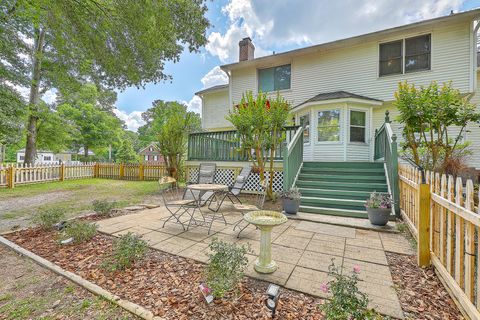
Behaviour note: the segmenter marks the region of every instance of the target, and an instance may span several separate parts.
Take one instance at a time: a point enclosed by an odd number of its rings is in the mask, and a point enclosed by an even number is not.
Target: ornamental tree
[[[394,106],[398,108],[400,115],[397,120],[403,125],[404,149],[414,162],[425,169],[453,173],[451,167],[453,163],[461,163],[461,158],[468,154],[468,144],[463,143],[463,137],[467,130],[467,125],[480,120],[480,115],[475,106],[468,101],[467,97],[463,97],[459,90],[453,88],[451,82],[445,83],[440,87],[435,81],[428,86],[418,88],[413,85],[404,82],[399,84],[398,90],[395,94]]]
[[[274,159],[276,151],[285,139],[285,132],[284,128],[287,123],[290,106],[278,93],[274,100],[268,99],[267,95],[261,92],[255,97],[250,91],[243,95],[239,104],[235,106],[226,119],[231,122],[238,132],[238,137],[242,150],[246,152],[254,168],[258,170],[261,180],[265,180],[265,169],[268,164],[269,182],[267,192],[268,198],[273,198]]]

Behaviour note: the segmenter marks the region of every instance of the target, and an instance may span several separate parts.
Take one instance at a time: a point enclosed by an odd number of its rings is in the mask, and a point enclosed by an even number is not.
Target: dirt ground
[[[33,319],[100,319],[139,319],[122,309],[92,294],[61,277],[39,266],[27,258],[18,255],[0,244],[0,319],[12,320]]]

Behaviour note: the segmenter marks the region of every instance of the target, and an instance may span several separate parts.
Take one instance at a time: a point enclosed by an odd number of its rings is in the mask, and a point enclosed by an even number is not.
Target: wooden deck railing
[[[302,127],[300,127],[287,145],[284,149],[283,164],[283,169],[284,173],[283,180],[284,190],[287,191],[293,186],[303,163],[303,133],[304,131]]]
[[[84,163],[82,164],[37,164],[33,165],[21,164],[8,164],[0,165],[0,187],[14,188],[15,185],[21,185],[74,179],[91,178],[119,179],[126,180],[156,180],[168,173],[164,165],[152,164],[133,164],[111,163]]]
[[[399,217],[400,213],[398,204],[399,202],[399,193],[398,170],[398,162],[397,139],[396,135],[394,134],[390,124],[389,111],[387,110],[385,114],[385,122],[380,128],[375,131],[374,146],[374,161],[381,160],[385,161],[386,171],[390,192],[394,201],[393,208],[397,217]]]
[[[229,131],[205,132],[193,133],[189,135],[188,142],[188,160],[199,160],[222,161],[249,161],[247,150],[242,149],[239,140],[238,134],[236,130],[231,130]],[[290,142],[298,127],[299,126],[289,126],[285,128],[286,142]],[[283,156],[283,146],[280,146],[275,153],[275,160],[281,160]]]
[[[441,279],[461,306],[464,312],[472,319],[480,319],[480,248],[478,244],[480,233],[480,210],[475,198],[476,194],[472,180],[467,180],[464,184],[461,178],[430,172],[424,172],[409,165],[400,164],[399,171],[401,200],[400,204],[402,216],[410,230],[417,240],[419,265],[427,265],[432,263]]]

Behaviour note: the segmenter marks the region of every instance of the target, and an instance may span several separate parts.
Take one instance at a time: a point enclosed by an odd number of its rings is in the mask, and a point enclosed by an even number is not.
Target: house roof
[[[294,109],[303,105],[313,102],[342,99],[351,99],[368,100],[378,102],[382,102],[384,101],[380,100],[360,95],[344,91],[334,91],[336,92],[321,93],[305,101],[298,105],[293,108]]]
[[[150,144],[143,148],[138,151],[138,153],[143,153],[141,152],[148,151],[146,150],[150,147],[154,147],[152,148],[156,149],[154,150],[159,152],[160,150],[158,149],[160,149],[158,145],[156,144],[158,143],[152,142]]]
[[[195,93],[195,95],[201,95],[205,93],[208,93],[216,91],[222,91],[227,89],[229,85],[227,84],[223,84],[225,85],[218,85],[208,88],[202,90]]]
[[[363,43],[370,40],[375,40],[380,36],[385,37],[395,35],[393,34],[414,29],[423,26],[429,26],[435,24],[453,21],[471,20],[480,17],[480,8],[448,15],[446,16],[435,18],[400,26],[386,29],[365,34],[333,41],[293,50],[239,62],[228,64],[221,66],[221,69],[225,71],[243,68],[243,67],[267,65],[277,59],[288,59],[295,56],[303,55],[332,49],[349,47]]]

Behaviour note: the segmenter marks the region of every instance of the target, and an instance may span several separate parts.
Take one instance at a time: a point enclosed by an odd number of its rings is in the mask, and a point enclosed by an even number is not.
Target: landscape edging
[[[8,247],[19,254],[20,254],[29,258],[41,266],[46,268],[55,273],[62,276],[78,285],[96,295],[100,296],[109,301],[119,306],[129,312],[146,320],[163,320],[163,318],[153,315],[153,313],[139,305],[127,300],[124,300],[99,286],[73,273],[63,269],[55,264],[31,252],[1,236],[0,237],[0,243]]]

